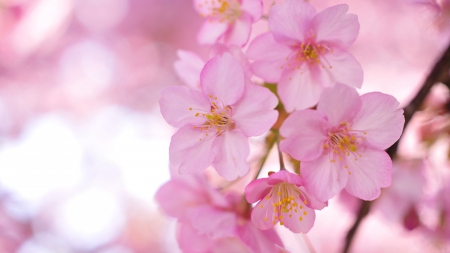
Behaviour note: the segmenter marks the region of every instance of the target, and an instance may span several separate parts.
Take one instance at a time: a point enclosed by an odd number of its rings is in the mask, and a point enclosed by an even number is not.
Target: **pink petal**
[[[347,159],[350,174],[345,188],[348,193],[361,199],[366,200],[375,200],[380,194],[380,188],[384,188],[391,185],[392,167],[392,161],[385,151],[367,149],[361,153],[362,156],[357,158],[357,160],[353,159]]]
[[[294,173],[292,173],[286,170],[281,170],[277,172],[270,175],[268,183],[273,186],[273,185],[284,182],[294,185],[299,186],[303,184],[302,179],[300,176]]]
[[[253,75],[253,74],[250,68],[250,64],[248,59],[247,57],[242,51],[241,47],[234,45],[227,46],[223,44],[216,44],[210,48],[209,54],[213,57],[219,54],[224,54],[222,53],[228,52],[239,62],[243,69],[245,78],[247,79],[251,79]]]
[[[271,7],[270,10],[268,25],[276,41],[287,45],[291,45],[295,43],[302,42],[306,39],[305,37],[311,20],[317,12],[312,5],[302,1],[287,1],[284,5],[278,4]]]
[[[179,224],[178,223],[177,240],[180,247],[184,253],[199,253],[208,252],[212,249],[214,241],[206,235],[199,235],[198,232],[189,224],[185,223]]]
[[[328,206],[328,202],[322,202],[316,199],[313,195],[309,194],[303,186],[299,187],[299,188],[303,195],[306,197],[307,203],[306,205],[310,208],[317,210],[322,210],[323,208]]]
[[[321,97],[316,110],[323,112],[328,117],[328,121],[330,126],[337,126],[343,122],[352,123],[356,115],[360,109],[362,103],[358,93],[357,93],[355,89],[341,84],[336,84],[334,87],[325,89]]]
[[[232,105],[239,100],[243,93],[244,89],[244,74],[242,68],[237,60],[229,53],[224,53],[222,56],[218,55],[207,62],[201,73],[200,80],[202,88],[204,94],[213,98],[217,97],[225,106]]]
[[[180,219],[184,219],[186,212],[186,208],[190,206],[200,205],[208,202],[208,197],[200,186],[203,184],[200,181],[196,174],[195,176],[185,176],[185,178],[175,179],[170,180],[159,188],[155,195],[155,199],[164,211],[169,215],[176,218]]]
[[[197,125],[203,124],[206,120],[201,117],[195,117],[196,113],[201,113],[206,111],[210,112],[210,102],[201,92],[194,90],[190,90],[189,88],[182,86],[166,87],[161,93],[161,97],[159,101],[161,113],[165,120],[172,126],[179,128],[188,124]]]
[[[272,33],[265,33],[255,38],[250,44],[247,52],[247,56],[251,59],[255,60],[252,65],[252,67],[254,74],[262,78],[269,83],[277,83],[280,79],[282,72],[283,71],[281,67],[285,64],[286,60],[285,59],[292,51],[289,47],[278,43],[274,39]]]
[[[344,50],[336,49],[332,52],[330,52],[321,56],[321,61],[326,67],[321,69],[322,75],[329,78],[329,84],[340,83],[345,84],[352,87],[361,88],[363,80],[363,71],[361,66],[357,60],[353,56],[353,55]]]
[[[229,26],[230,25],[226,22],[221,22],[214,20],[206,20],[203,24],[197,36],[197,39],[200,44],[207,45],[211,45],[216,43],[227,30]]]
[[[199,234],[205,234],[212,239],[235,236],[235,228],[237,225],[237,218],[235,213],[231,212],[224,211],[215,207],[208,205],[202,205],[204,206],[199,206],[189,212],[189,215],[192,226],[197,230]]]
[[[305,188],[309,193],[316,197],[317,200],[324,202],[328,200],[336,195],[343,189],[347,182],[348,176],[347,170],[344,170],[339,162],[331,162],[330,154],[324,154],[316,160],[306,162],[302,162],[301,167],[301,173],[303,180]]]
[[[200,89],[200,74],[202,69],[205,64],[204,60],[202,59],[196,54],[192,52],[182,50],[178,50],[177,53],[179,59],[174,63],[174,68],[177,74],[180,78],[189,88],[194,89]]]
[[[217,137],[213,144],[214,152],[217,154],[213,162],[213,166],[219,174],[226,179],[230,181],[245,175],[249,170],[249,166],[246,161],[249,154],[250,150],[248,139],[244,134],[236,130],[228,131],[221,135]]]
[[[278,111],[274,110],[274,109],[278,103],[277,97],[271,92],[267,88],[256,85],[250,82],[245,85],[245,89],[242,97],[232,108],[233,113],[232,118],[236,125],[236,128],[240,129],[247,136],[258,136],[263,134],[271,128],[278,118]]]
[[[271,253],[276,252],[277,249],[276,244],[283,247],[281,240],[277,234],[274,229],[264,230],[260,230],[255,227],[249,222],[245,222],[244,224],[238,227],[238,235],[241,240],[254,252],[263,253]]]
[[[315,211],[307,206],[303,206],[303,208],[301,209],[296,209],[300,211],[296,212],[291,212],[292,216],[287,216],[283,217],[284,225],[284,226],[290,230],[295,233],[305,233],[309,232],[312,227],[313,227],[315,219]]]
[[[225,44],[230,45],[244,46],[248,41],[251,31],[252,19],[250,15],[243,13],[240,18],[236,20],[232,23],[230,24],[229,28],[223,36]]]
[[[320,81],[318,81],[314,68],[311,68],[304,71],[296,70],[293,71],[287,70],[283,72],[281,79],[278,84],[278,93],[282,102],[287,112],[291,112],[295,110],[300,110],[304,109],[309,108],[317,104],[323,89]]]
[[[270,191],[272,188],[272,186],[268,184],[268,178],[263,178],[252,181],[245,188],[245,195],[246,199],[249,203],[253,203],[258,201],[265,197]]]
[[[327,126],[327,122],[321,112],[313,110],[294,111],[284,122],[280,129],[280,134],[286,138],[280,142],[280,147],[281,151],[286,153],[298,160],[305,161],[316,159],[323,153],[323,145],[327,137],[326,128]]]
[[[187,174],[202,171],[212,164],[215,155],[212,149],[213,143],[215,139],[213,134],[205,137],[205,132],[195,129],[191,126],[184,126],[175,133],[172,137],[169,149],[169,158],[172,165],[178,168],[179,174]]]
[[[316,15],[311,22],[311,30],[316,36],[316,43],[326,42],[328,46],[336,46],[344,49],[350,47],[356,39],[358,35],[360,26],[359,24],[357,15],[353,14],[346,14],[348,10],[348,5],[344,4],[333,6],[325,9]]]
[[[272,221],[275,215],[274,213],[274,209],[270,201],[265,198],[263,198],[253,209],[251,214],[251,218],[253,225],[257,228],[262,230],[266,230],[271,228],[275,225]]]
[[[389,95],[377,92],[371,92],[373,93],[368,93],[361,96],[362,103],[362,107],[356,116],[352,128],[366,133],[364,136],[367,143],[373,147],[382,150],[386,149],[399,139],[403,130],[404,121],[403,110],[398,108],[400,103],[393,97]]]
[[[251,16],[252,20],[253,23],[259,20],[260,19],[263,12],[263,2],[260,0],[242,0],[241,2],[241,6],[240,6],[242,11],[249,14]]]

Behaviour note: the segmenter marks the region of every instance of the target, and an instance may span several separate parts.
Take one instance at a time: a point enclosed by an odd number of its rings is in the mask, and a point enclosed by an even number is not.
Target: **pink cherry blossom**
[[[317,103],[324,88],[332,86],[337,82],[360,88],[363,80],[363,72],[361,66],[357,61],[346,49],[350,47],[356,39],[359,31],[359,24],[356,14],[347,14],[348,6],[344,4],[334,6],[317,13],[313,6],[303,1],[291,0],[286,0],[284,5],[275,5],[270,9],[269,22],[270,32],[262,34],[253,40],[247,52],[248,57],[255,60],[252,67],[255,74],[270,83],[278,83],[278,93],[287,111],[306,109],[313,106]]]
[[[261,231],[254,227],[250,221],[245,202],[242,202],[242,198],[237,194],[232,193],[224,194],[213,188],[201,174],[197,174],[174,178],[162,186],[155,195],[156,200],[164,211],[169,215],[178,219],[179,222],[177,239],[183,252],[193,252],[197,253],[208,252],[263,252],[267,253],[276,252],[284,246],[275,230]]]
[[[171,165],[177,168],[180,174],[185,174],[199,172],[212,165],[222,177],[228,180],[233,180],[246,174],[250,170],[246,160],[249,153],[248,137],[261,135],[270,129],[277,119],[278,112],[273,109],[278,103],[276,96],[267,89],[256,85],[244,77],[244,73],[237,60],[228,53],[224,53],[223,56],[216,56],[207,63],[201,73],[200,80],[202,91],[192,90],[182,86],[170,87],[163,90],[160,105],[162,115],[170,125],[180,128],[172,138],[169,153]]]
[[[403,110],[398,109],[399,103],[395,98],[389,95],[375,92],[365,94],[360,97],[355,89],[341,84],[325,90],[320,99],[316,110],[306,110],[296,111],[287,118],[280,129],[280,134],[287,138],[281,142],[280,147],[282,151],[301,161],[301,174],[304,181],[305,188],[319,200],[324,201],[329,199],[337,194],[344,188],[352,195],[365,200],[372,200],[378,197],[380,193],[380,188],[391,186],[391,175],[392,161],[384,150],[398,140],[402,132],[404,121]]]
[[[200,74],[203,67],[206,61],[199,56],[193,52],[182,50],[178,50],[177,54],[179,58],[174,64],[174,68],[177,74],[180,78],[189,88],[201,90],[200,83]],[[212,58],[217,55],[221,55],[226,52],[230,53],[239,62],[242,67],[244,72],[244,76],[249,79],[253,76],[253,74],[250,69],[250,64],[246,56],[242,51],[240,47],[233,45],[227,46],[223,44],[216,44],[211,47],[210,54]]]
[[[262,0],[194,0],[195,8],[200,15],[206,19],[199,33],[197,38],[200,44],[212,45],[221,40],[226,44],[229,45],[233,44],[239,46],[244,46],[248,41],[251,31],[252,24],[259,20],[262,14]]]
[[[272,228],[276,223],[280,222],[280,225],[284,225],[293,232],[300,233],[307,233],[313,226],[315,218],[315,213],[314,209],[321,209],[328,205],[318,201],[312,196],[308,194],[303,186],[302,179],[297,175],[284,170],[278,172],[270,174],[269,178],[258,179],[252,182],[246,187],[245,192],[246,198],[249,203],[253,203],[259,201],[252,212],[251,218],[254,225],[258,228],[263,230]]]

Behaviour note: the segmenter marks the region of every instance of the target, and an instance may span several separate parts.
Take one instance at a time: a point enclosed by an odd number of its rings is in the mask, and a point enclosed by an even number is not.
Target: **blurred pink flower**
[[[178,50],[177,53],[179,59],[174,63],[174,68],[176,73],[189,88],[201,90],[200,83],[200,74],[202,69],[205,64],[205,60],[193,52],[182,50]],[[230,53],[239,62],[243,69],[245,77],[249,79],[251,78],[253,74],[250,70],[250,65],[246,56],[242,51],[240,47],[233,45],[229,46],[229,47],[223,44],[216,44],[211,47],[210,54],[210,59],[217,55],[221,55],[226,52]]]
[[[251,217],[253,224],[258,228],[263,230],[272,228],[276,223],[280,222],[280,225],[284,225],[293,232],[300,233],[307,233],[313,226],[315,219],[315,213],[314,209],[323,209],[328,204],[317,201],[313,196],[308,194],[303,186],[302,179],[297,175],[284,170],[278,172],[270,174],[268,178],[258,179],[248,184],[245,190],[245,194],[248,202],[253,203],[259,201],[253,210]]]
[[[262,231],[255,228],[251,223],[249,219],[246,204],[239,195],[230,193],[225,195],[211,187],[203,175],[195,174],[197,175],[178,177],[171,180],[162,186],[155,195],[156,200],[165,212],[169,215],[179,219],[178,235],[177,238],[183,252],[194,252],[198,253],[205,252],[275,252],[283,246],[282,242],[274,230]]]
[[[228,180],[233,180],[246,174],[250,170],[246,160],[249,154],[249,148],[248,137],[260,135],[268,131],[275,122],[278,114],[273,108],[278,104],[276,96],[267,89],[254,84],[244,77],[243,71],[237,60],[228,53],[224,53],[223,56],[217,56],[210,60],[202,70],[200,79],[202,91],[192,90],[182,86],[170,87],[163,90],[160,102],[161,112],[166,121],[171,125],[180,129],[172,138],[169,151],[170,161],[173,166],[178,168],[179,174],[185,174],[199,172],[212,165],[222,177]]]
[[[361,66],[357,61],[346,49],[350,47],[357,38],[359,27],[357,16],[353,14],[347,14],[348,6],[344,4],[330,7],[317,14],[313,6],[303,1],[287,0],[284,5],[275,5],[270,9],[269,26],[271,32],[260,35],[251,43],[247,54],[249,58],[256,60],[252,65],[254,73],[269,83],[278,83],[278,93],[287,111],[305,109],[313,106],[317,103],[324,88],[332,86],[337,82],[360,88],[363,80],[363,72]]]
[[[244,46],[248,41],[251,31],[252,24],[259,20],[262,14],[262,0],[194,0],[195,9],[201,16],[206,18],[197,37],[200,44],[206,44],[211,45],[221,40],[227,45],[231,45]]]
[[[301,172],[304,182],[305,188],[319,200],[326,201],[337,194],[345,187],[346,191],[352,195],[365,200],[373,200],[379,196],[381,188],[390,186],[392,161],[384,150],[393,144],[401,135],[404,123],[403,110],[398,109],[399,103],[394,97],[377,92],[368,93],[360,97],[355,89],[338,83],[336,86],[325,90],[321,97],[316,110],[309,110],[296,111],[287,118],[279,131],[286,139],[281,142],[280,147],[282,151],[301,161]]]

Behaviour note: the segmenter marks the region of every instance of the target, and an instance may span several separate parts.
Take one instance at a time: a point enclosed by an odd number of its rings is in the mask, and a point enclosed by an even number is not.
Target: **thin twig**
[[[284,170],[286,169],[284,163],[283,155],[280,149],[280,143],[278,140],[277,145],[279,157],[280,169],[280,170]]]
[[[449,82],[450,58],[450,44],[447,49],[443,53],[440,59],[436,63],[424,82],[424,83],[419,91],[416,95],[404,109],[405,122],[403,130],[404,128],[405,130],[407,126],[414,114],[419,108],[429,92],[434,85],[439,82],[443,82],[445,84]],[[346,236],[346,240],[343,252],[346,253],[349,251],[351,244],[358,229],[361,223],[370,211],[371,207],[371,201],[363,201],[357,215],[357,217],[353,225],[349,230]],[[386,151],[391,158],[394,159],[396,155],[399,141],[398,141],[389,148]]]

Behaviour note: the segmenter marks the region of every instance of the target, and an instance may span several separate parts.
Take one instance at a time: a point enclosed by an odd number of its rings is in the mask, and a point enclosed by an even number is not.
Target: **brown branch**
[[[416,95],[404,109],[405,122],[403,130],[405,130],[407,126],[414,114],[419,108],[429,92],[431,90],[432,86],[439,82],[449,83],[450,78],[449,74],[450,66],[450,44],[436,63],[424,82],[424,83],[419,91]],[[346,236],[346,240],[344,248],[342,252],[347,253],[349,250],[352,242],[361,223],[370,211],[371,207],[371,201],[363,201],[357,215],[357,217],[353,225],[349,230]],[[386,151],[393,160],[396,155],[398,147],[399,140],[386,150]]]

